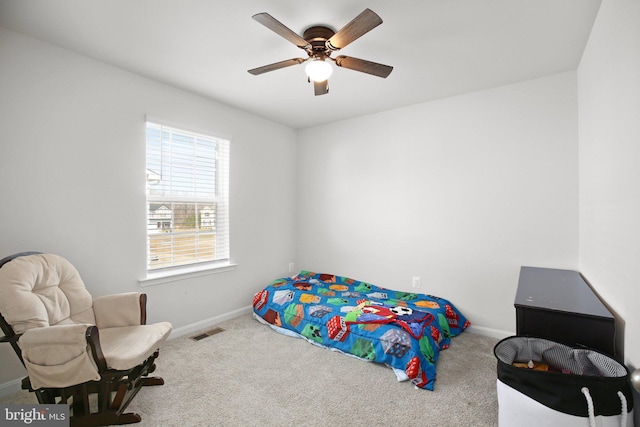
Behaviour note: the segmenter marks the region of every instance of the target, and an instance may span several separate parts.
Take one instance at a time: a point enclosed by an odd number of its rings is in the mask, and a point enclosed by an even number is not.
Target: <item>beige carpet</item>
[[[496,391],[496,362],[492,352],[497,340],[467,333],[453,339],[450,348],[442,352],[438,361],[435,391],[417,390],[409,383],[398,383],[391,369],[314,346],[303,340],[280,335],[253,319],[250,314],[219,324],[225,331],[196,342],[186,337],[170,340],[161,351],[155,374],[165,377],[166,385],[142,389],[128,409],[143,416],[141,426],[364,426],[497,426],[498,410]],[[34,396],[23,392],[0,398],[0,403],[36,403]]]

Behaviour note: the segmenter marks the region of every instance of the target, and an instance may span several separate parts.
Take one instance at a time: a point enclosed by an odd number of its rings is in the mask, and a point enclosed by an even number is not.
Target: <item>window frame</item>
[[[145,163],[147,167],[145,200],[146,206],[146,250],[145,265],[146,277],[138,281],[143,285],[162,283],[187,277],[192,277],[225,271],[235,266],[231,261],[229,235],[229,175],[231,139],[206,132],[192,130],[184,126],[176,126],[165,121],[147,117],[145,124]],[[149,129],[155,129],[159,131],[160,153],[165,143],[163,132],[170,131],[169,144],[174,144],[174,135],[210,141],[214,143],[215,154],[209,158],[213,160],[215,172],[215,194],[203,198],[194,189],[194,194],[189,196],[172,194],[156,195],[151,194],[150,187],[150,172],[154,175],[158,183],[162,178],[162,170],[158,173],[149,170],[150,159],[149,142]],[[174,261],[169,265],[152,268],[151,252],[152,223],[157,223],[158,219],[152,217],[151,206],[167,204],[171,209],[170,203],[179,203],[194,204],[194,210],[199,202],[201,206],[215,205],[216,212],[215,217],[216,224],[215,231],[202,231],[201,224],[197,220],[200,216],[200,210],[194,211],[197,226],[193,229],[194,236],[203,235],[213,235],[215,240],[215,247],[213,259],[199,260],[195,258],[189,262],[183,262],[176,265]],[[171,223],[171,249],[172,257],[175,250],[173,236],[181,233]],[[194,245],[198,245],[197,237],[194,237]],[[196,157],[194,148],[193,154],[194,162]],[[164,159],[160,159],[160,169]],[[194,171],[198,168],[194,166],[190,171]],[[194,188],[198,187],[194,181]],[[169,162],[176,160],[172,158]]]

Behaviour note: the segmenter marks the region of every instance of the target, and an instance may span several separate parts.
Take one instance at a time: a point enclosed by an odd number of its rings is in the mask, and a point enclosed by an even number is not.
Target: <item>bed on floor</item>
[[[337,350],[364,360],[384,364],[392,368],[399,380],[408,380],[419,388],[433,390],[436,376],[436,364],[440,351],[448,348],[451,338],[457,336],[469,325],[468,321],[452,303],[445,299],[433,296],[392,290],[342,276],[304,271],[295,276],[278,279],[254,296],[253,305],[255,319],[267,324],[279,333],[304,338],[313,344]]]

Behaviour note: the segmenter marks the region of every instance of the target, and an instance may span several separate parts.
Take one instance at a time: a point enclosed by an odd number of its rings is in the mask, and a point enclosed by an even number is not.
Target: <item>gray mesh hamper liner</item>
[[[558,343],[540,338],[524,337],[512,337],[495,348],[495,356],[503,362],[510,365],[516,362],[528,363],[531,359],[534,362],[545,363],[559,371],[565,370],[572,374],[579,375],[606,377],[625,377],[628,373],[627,368],[608,356],[592,350],[583,348],[574,348]]]
[[[629,369],[609,356],[594,350],[585,348],[575,348],[546,339],[531,337],[514,336],[501,340],[494,348],[494,353],[497,359],[497,368],[498,380],[543,404],[558,411],[579,416],[588,416],[587,409],[581,389],[587,387],[596,403],[597,415],[611,415],[620,414],[620,401],[617,394],[618,390],[625,395],[630,412],[633,408],[633,400],[629,382]],[[544,371],[515,367],[513,363],[527,363],[531,361],[549,365],[549,371]]]

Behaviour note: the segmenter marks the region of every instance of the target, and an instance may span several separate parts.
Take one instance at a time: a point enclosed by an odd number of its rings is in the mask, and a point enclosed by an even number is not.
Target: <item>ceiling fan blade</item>
[[[364,11],[327,40],[326,44],[328,48],[335,51],[343,48],[355,40],[382,23],[382,19],[374,12],[369,9],[365,9]]]
[[[299,58],[294,58],[288,60],[282,61],[249,70],[247,71],[253,75],[259,75],[268,72],[276,70],[290,66],[297,65],[305,61],[305,59]]]
[[[335,60],[336,65],[342,67],[366,73],[379,77],[386,78],[392,71],[394,67],[391,66],[347,56],[340,55]]]
[[[269,14],[265,12],[251,16],[253,19],[265,26],[297,46],[303,49],[307,48],[309,44],[306,40],[301,37],[286,26],[274,18]]]
[[[314,80],[314,91],[316,96],[321,95],[327,94],[329,91],[328,80],[327,80],[320,82],[315,82]]]

